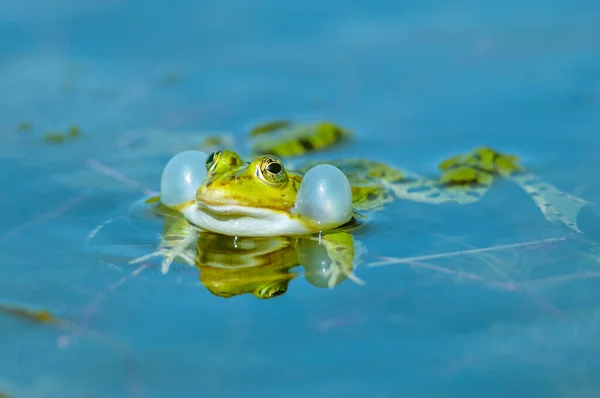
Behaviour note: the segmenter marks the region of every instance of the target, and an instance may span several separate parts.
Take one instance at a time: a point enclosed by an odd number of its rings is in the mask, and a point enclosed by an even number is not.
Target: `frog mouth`
[[[224,203],[214,204],[201,201],[197,201],[197,209],[209,217],[219,221],[227,221],[243,219],[243,218],[266,220],[276,218],[279,212],[269,209],[244,206],[237,204]]]
[[[192,224],[212,232],[233,236],[247,236],[256,237],[260,236],[291,235],[304,234],[308,231],[292,217],[289,212],[279,211],[263,207],[243,206],[237,203],[221,201],[217,203],[204,201],[197,199],[195,206],[188,206],[182,210],[185,216]]]
[[[222,217],[227,216],[227,218],[234,218],[239,217],[256,215],[257,209],[249,208],[238,205],[232,204],[211,204],[201,201],[197,201],[197,206],[199,210],[212,216],[217,216]]]

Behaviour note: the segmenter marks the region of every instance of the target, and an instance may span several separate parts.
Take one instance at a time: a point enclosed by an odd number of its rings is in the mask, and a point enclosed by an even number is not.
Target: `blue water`
[[[243,1],[222,2],[58,1],[0,1],[0,156],[2,196],[0,247],[0,299],[2,304],[49,310],[63,321],[45,326],[0,313],[0,391],[15,397],[188,397],[286,396],[293,397],[597,397],[600,393],[600,290],[598,284],[597,216],[600,133],[600,3],[591,1],[371,2]],[[479,202],[468,206],[419,204],[399,200],[372,218],[357,238],[365,248],[355,272],[365,285],[347,279],[333,289],[315,288],[301,276],[291,281],[286,294],[266,301],[246,294],[227,299],[214,296],[199,282],[197,268],[179,265],[162,275],[158,257],[137,265],[129,261],[155,251],[162,232],[162,222],[141,209],[137,202],[158,189],[162,167],[174,153],[197,141],[202,133],[226,131],[240,138],[256,122],[283,117],[300,121],[327,118],[354,130],[355,142],[336,153],[340,156],[365,156],[431,175],[442,158],[483,144],[519,154],[528,168],[562,190],[591,202],[577,220],[585,233],[575,234],[563,225],[548,222],[524,193],[506,181],[498,184]],[[400,264],[368,266],[384,257],[420,256],[565,237],[552,243],[519,246],[421,261],[430,268]],[[73,123],[82,129],[80,138],[60,144],[44,143],[45,132],[66,130]],[[31,131],[16,131],[22,121],[32,122]]]

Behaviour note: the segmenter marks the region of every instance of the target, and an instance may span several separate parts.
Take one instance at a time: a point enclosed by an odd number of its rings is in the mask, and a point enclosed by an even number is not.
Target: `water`
[[[132,265],[129,261],[157,250],[163,221],[140,209],[139,201],[158,189],[161,170],[172,154],[197,141],[203,132],[227,131],[239,138],[256,122],[284,117],[300,120],[328,118],[356,132],[354,143],[330,155],[370,157],[431,175],[442,158],[483,144],[519,154],[529,168],[559,189],[596,203],[600,116],[600,49],[597,2],[415,2],[409,5],[390,2],[179,2],[170,6],[156,2],[74,2],[65,0],[42,4],[34,1],[3,2],[0,20],[0,89],[4,96],[0,107],[2,208],[0,244],[0,297],[3,305],[49,310],[63,321],[45,326],[4,312],[0,319],[0,391],[15,397],[116,397],[310,395],[337,397],[471,397],[490,396],[597,397],[599,362],[597,208],[588,206],[578,219],[583,235],[546,220],[528,197],[510,182],[500,182],[478,203],[462,206],[395,202],[354,236],[365,248],[354,274],[366,284],[347,279],[332,289],[314,287],[301,274],[290,282],[286,294],[264,301],[248,294],[226,299],[211,294],[199,281],[197,268],[177,264],[162,275],[159,257]],[[385,257],[418,257],[487,247],[483,252],[419,259],[418,263],[371,266]],[[66,130],[71,124],[81,127],[81,137],[58,145],[43,142],[45,132]],[[31,130],[18,132],[15,126],[30,120]]]

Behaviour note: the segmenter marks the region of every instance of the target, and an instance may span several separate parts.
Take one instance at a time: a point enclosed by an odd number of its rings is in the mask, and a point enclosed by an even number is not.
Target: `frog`
[[[160,195],[150,199],[149,203],[159,202],[162,206],[179,212],[191,223],[205,230],[224,235],[241,237],[302,236],[358,224],[365,221],[371,213],[381,211],[393,200],[404,200],[437,205],[444,203],[470,204],[479,201],[500,177],[515,183],[529,195],[548,221],[561,222],[569,228],[580,233],[576,223],[577,214],[588,202],[559,190],[520,165],[519,156],[501,152],[486,146],[477,147],[467,152],[449,157],[438,165],[439,177],[427,177],[377,160],[358,158],[304,161],[294,165],[283,163],[287,160],[310,153],[328,150],[350,141],[354,134],[332,122],[326,121],[305,124],[282,121],[276,121],[255,126],[249,133],[251,149],[245,161],[236,149],[219,147],[221,142],[232,143],[230,136],[214,137],[207,140],[204,150],[190,149],[177,154],[169,160],[162,173]],[[213,151],[205,150],[212,145]]]
[[[291,237],[275,236],[258,238],[254,237],[235,237],[217,234],[198,228],[175,211],[165,209],[162,239],[157,251],[149,255],[136,259],[134,263],[146,261],[149,257],[163,255],[163,273],[167,273],[173,262],[196,267],[199,271],[199,280],[210,293],[221,298],[230,298],[242,295],[250,295],[263,300],[274,298],[286,294],[290,282],[300,274],[294,269],[299,268],[308,282],[315,287],[332,289],[349,278],[360,284],[365,283],[353,273],[360,257],[362,245],[347,231],[330,231],[318,237],[312,236]]]

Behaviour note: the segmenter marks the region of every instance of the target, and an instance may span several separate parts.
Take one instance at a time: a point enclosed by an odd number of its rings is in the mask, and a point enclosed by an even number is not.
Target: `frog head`
[[[286,222],[291,218],[290,214],[295,204],[298,191],[303,176],[287,171],[281,161],[275,156],[261,156],[250,162],[243,162],[239,156],[233,151],[221,151],[209,155],[207,159],[207,176],[196,192],[196,198],[199,208],[219,219],[219,215],[224,215],[231,219],[239,221],[245,217],[269,220],[276,223]]]
[[[235,151],[223,150],[206,156],[197,151],[185,151],[175,156],[165,167],[161,184],[161,200],[167,207],[174,207],[181,211],[190,222],[206,230],[232,236],[286,236],[303,235],[337,227],[352,219],[352,191],[347,178],[338,168],[325,164],[315,166],[303,175],[288,171],[280,159],[272,155],[259,156],[250,162],[244,162]],[[200,170],[200,158],[205,159]]]

